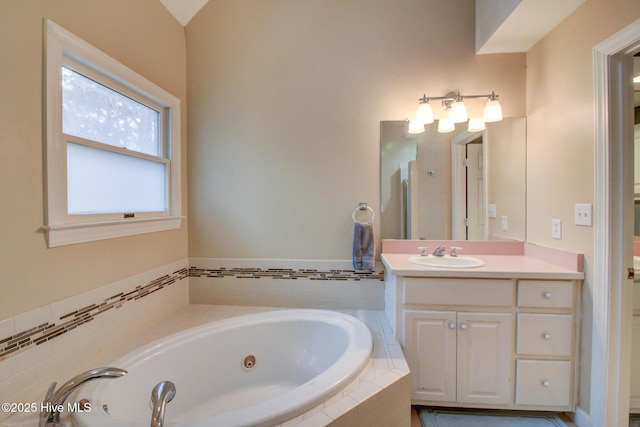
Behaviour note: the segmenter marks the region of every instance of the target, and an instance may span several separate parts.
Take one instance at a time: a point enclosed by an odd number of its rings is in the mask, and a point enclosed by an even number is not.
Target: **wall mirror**
[[[633,61],[633,74],[634,78],[633,91],[634,113],[634,172],[634,212],[635,216],[634,221],[634,234],[636,237],[636,241],[640,240],[638,237],[640,236],[640,56],[634,56]]]
[[[525,240],[526,210],[526,118],[518,117],[487,124],[483,132],[469,133],[464,125],[449,133],[438,133],[435,125],[427,125],[426,132],[419,134],[408,134],[408,121],[382,121],[380,133],[381,173],[381,238],[387,239],[468,240]]]

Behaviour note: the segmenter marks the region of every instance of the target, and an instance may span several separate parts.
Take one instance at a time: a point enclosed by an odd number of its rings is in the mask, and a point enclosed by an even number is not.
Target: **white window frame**
[[[45,194],[45,223],[43,227],[48,247],[53,247],[133,235],[180,228],[182,219],[181,208],[181,161],[180,100],[127,67],[49,20],[45,20],[44,28],[45,40],[45,99],[44,104],[46,121],[45,142],[46,149]],[[135,213],[134,217],[124,214],[68,215],[67,208],[66,154],[68,142],[62,131],[62,67],[66,64],[72,68],[80,66],[112,83],[110,87],[118,92],[118,86],[138,94],[160,108],[164,123],[161,133],[166,135],[163,145],[168,162],[168,210],[163,212]]]

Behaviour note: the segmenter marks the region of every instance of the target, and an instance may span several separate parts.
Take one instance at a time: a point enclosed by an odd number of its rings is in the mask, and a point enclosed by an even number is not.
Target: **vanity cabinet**
[[[406,336],[405,354],[412,373],[414,399],[444,402],[453,402],[483,404],[508,404],[512,399],[512,347],[514,324],[512,313],[496,313],[414,310],[406,310],[405,314]]]
[[[421,405],[564,411],[574,411],[577,400],[577,363],[579,328],[578,316],[580,280],[513,278],[398,277],[387,277],[388,302],[395,302],[394,327],[412,373],[412,403]]]

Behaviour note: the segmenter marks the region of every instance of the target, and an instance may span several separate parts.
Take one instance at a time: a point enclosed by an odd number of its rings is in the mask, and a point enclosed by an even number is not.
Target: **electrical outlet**
[[[552,238],[557,239],[562,239],[562,221],[559,219],[552,219]]]
[[[575,224],[582,226],[592,226],[592,204],[575,204],[575,212],[574,210],[575,218]]]
[[[501,229],[504,231],[508,231],[508,219],[506,215],[502,215],[501,220]]]

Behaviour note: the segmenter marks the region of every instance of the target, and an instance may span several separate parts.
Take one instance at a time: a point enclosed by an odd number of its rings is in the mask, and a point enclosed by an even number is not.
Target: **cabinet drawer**
[[[572,308],[574,299],[573,282],[569,281],[522,280],[518,280],[518,307],[524,307],[547,308]]]
[[[440,278],[436,279],[426,278],[422,279],[414,278],[404,278],[404,287],[403,304],[455,305],[488,306],[512,306],[515,299],[515,287],[512,280],[488,279],[458,279]]]
[[[568,407],[571,403],[571,362],[567,361],[548,361],[526,360],[517,360],[516,371],[516,404],[525,405],[547,406]]]
[[[517,316],[517,353],[521,354],[555,356],[570,356],[572,353],[572,345],[573,315],[540,314],[520,313]]]

